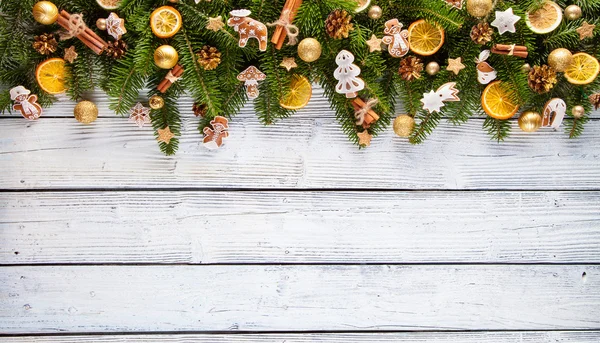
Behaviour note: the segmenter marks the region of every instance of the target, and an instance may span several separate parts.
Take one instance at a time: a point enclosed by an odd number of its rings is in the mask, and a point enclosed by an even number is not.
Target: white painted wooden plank
[[[0,119],[0,160],[3,170],[0,174],[0,188],[9,189],[55,188],[205,187],[282,188],[482,189],[544,189],[579,190],[600,189],[600,121],[592,121],[582,138],[570,141],[563,133],[546,131],[535,134],[517,132],[503,144],[494,143],[481,128],[481,121],[455,127],[443,124],[425,145],[414,146],[388,132],[375,140],[371,148],[359,150],[349,142],[333,118],[298,116],[268,128],[263,127],[255,118],[244,118],[231,124],[231,137],[221,150],[210,151],[202,147],[196,118],[189,118],[185,121],[183,138],[178,156],[166,157],[159,152],[150,127],[140,129],[121,118],[99,119],[94,125],[88,126],[62,119],[52,119],[31,123],[16,119]]]
[[[107,266],[1,267],[0,332],[7,333],[97,332],[218,331],[308,331],[421,330],[526,330],[597,329],[600,325],[600,267],[580,265],[531,266],[445,265],[393,266],[389,265],[339,266]]]
[[[430,342],[441,343],[513,343],[517,342],[526,343],[597,343],[600,339],[600,331],[585,331],[581,332],[563,331],[554,331],[550,332],[413,332],[391,333],[372,333],[298,334],[228,334],[213,335],[191,334],[147,335],[96,335],[74,336],[48,336],[10,337],[0,338],[0,342],[7,343],[70,343],[83,342],[106,343],[257,343],[366,343],[374,342],[385,343],[399,342],[404,343]]]
[[[109,192],[35,193],[3,193],[0,197],[0,264],[73,263],[391,263],[430,263],[435,262],[476,263],[600,263],[600,192],[281,192]]]

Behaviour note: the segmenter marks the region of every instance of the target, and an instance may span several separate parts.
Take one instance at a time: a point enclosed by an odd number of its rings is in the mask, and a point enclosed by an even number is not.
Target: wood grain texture
[[[77,263],[421,263],[575,263],[600,263],[600,192],[212,192],[35,192],[31,193],[2,193],[0,204],[0,264]]]
[[[494,143],[481,128],[481,120],[458,127],[442,125],[423,146],[414,146],[388,132],[377,138],[369,149],[359,150],[349,142],[334,119],[313,114],[296,116],[266,129],[253,117],[241,117],[231,125],[231,137],[222,149],[212,152],[203,147],[197,129],[197,119],[187,118],[184,124],[184,132],[178,156],[164,157],[158,150],[150,127],[140,129],[125,119],[111,118],[100,119],[92,125],[85,126],[71,120],[49,119],[34,123],[18,119],[0,119],[0,164],[4,167],[0,177],[0,189],[23,189],[104,188],[117,189],[159,187],[177,188],[186,187],[217,188],[313,188],[435,189],[600,190],[600,121],[591,121],[581,139],[570,140],[563,133],[546,131],[533,134],[517,132],[503,144]]]
[[[86,266],[0,267],[0,283],[3,295],[0,299],[0,333],[98,332],[231,331],[295,331],[432,330],[490,330],[597,329],[600,325],[600,267],[580,265],[538,266],[427,266],[368,265],[364,266]]]
[[[75,343],[82,342],[105,343],[318,343],[368,343],[372,342],[387,343],[422,343],[426,342],[439,343],[585,343],[597,343],[600,339],[600,331],[567,332],[563,331],[553,332],[449,332],[445,333],[431,332],[377,333],[369,333],[365,334],[357,333],[346,334],[342,333],[332,334],[258,334],[246,335],[242,334],[216,335],[188,334],[153,335],[127,335],[123,336],[111,335],[24,337],[0,337],[0,341],[4,343]]]

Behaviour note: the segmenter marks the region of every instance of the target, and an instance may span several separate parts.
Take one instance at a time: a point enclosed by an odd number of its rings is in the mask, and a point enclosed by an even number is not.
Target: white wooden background
[[[26,342],[279,343],[456,342],[472,343],[553,342],[600,342],[600,113],[595,113],[582,138],[570,141],[562,132],[522,133],[517,129],[503,145],[490,140],[481,128],[483,117],[457,128],[444,122],[425,145],[412,146],[390,132],[375,139],[370,149],[358,150],[347,141],[319,89],[309,107],[267,129],[261,126],[248,106],[231,125],[231,137],[219,152],[203,149],[189,98],[181,104],[185,116],[179,154],[173,157],[160,155],[150,127],[141,129],[108,111],[106,99],[96,95],[102,114],[94,124],[85,127],[72,119],[72,102],[58,104],[36,123],[14,116],[0,116],[0,342]]]

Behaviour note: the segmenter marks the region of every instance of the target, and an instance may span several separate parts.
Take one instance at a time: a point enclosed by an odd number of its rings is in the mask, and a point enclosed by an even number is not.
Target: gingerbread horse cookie
[[[240,10],[234,10],[230,12],[231,16],[227,22],[228,26],[233,27],[235,31],[239,33],[239,40],[238,45],[242,48],[246,46],[249,39],[254,38],[258,40],[259,44],[259,51],[266,51],[268,40],[268,33],[266,25],[254,19],[247,17],[251,14],[251,10],[242,9]]]
[[[18,86],[11,89],[10,92],[11,99],[15,102],[13,109],[21,112],[22,116],[29,120],[35,120],[39,118],[42,114],[43,110],[41,106],[37,101],[38,99],[37,95],[31,95],[30,91],[22,86]]]

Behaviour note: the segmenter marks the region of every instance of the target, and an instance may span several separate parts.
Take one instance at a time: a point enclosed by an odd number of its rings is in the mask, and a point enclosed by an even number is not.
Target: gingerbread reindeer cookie
[[[38,98],[37,95],[31,95],[30,91],[22,86],[18,86],[11,89],[10,92],[11,99],[15,102],[13,109],[21,112],[22,116],[29,120],[36,120],[42,115],[43,111],[41,105],[37,102]]]
[[[259,51],[266,51],[268,40],[268,33],[266,25],[254,19],[247,17],[251,14],[251,10],[242,9],[240,10],[234,10],[230,12],[231,16],[227,22],[228,26],[233,27],[235,31],[239,33],[239,40],[238,45],[242,48],[246,46],[250,38],[254,38],[258,40],[259,44]]]

